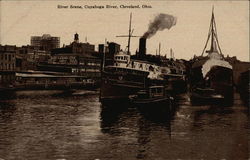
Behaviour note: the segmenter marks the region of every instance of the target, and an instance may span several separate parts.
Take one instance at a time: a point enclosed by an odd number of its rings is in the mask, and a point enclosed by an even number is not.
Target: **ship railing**
[[[127,67],[121,66],[108,66],[105,68],[110,68],[123,69],[132,70],[136,70],[142,72],[149,72],[149,70],[146,70],[142,68],[138,67],[133,67],[125,66]]]
[[[124,80],[110,79],[111,78],[107,79],[110,80],[108,81],[114,85],[119,85],[131,87],[137,87],[144,88],[144,83],[143,82],[139,82],[129,81]]]
[[[103,71],[105,72],[106,70],[106,72],[111,71],[116,71],[118,73],[125,73],[123,72],[128,73],[129,73],[137,75],[143,75],[143,73],[150,73],[148,71],[133,69],[134,68],[119,67],[115,67],[111,66],[107,68],[108,69]],[[115,69],[113,70],[109,70],[110,69]]]
[[[137,85],[140,84],[145,84],[141,82],[130,81],[122,80],[112,79],[110,78],[107,80],[115,82],[124,83],[137,84]]]

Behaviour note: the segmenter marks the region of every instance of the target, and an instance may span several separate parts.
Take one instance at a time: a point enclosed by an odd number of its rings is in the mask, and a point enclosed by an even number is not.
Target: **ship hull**
[[[211,68],[207,75],[208,79],[207,81],[205,78],[198,77],[202,74],[197,75],[197,71],[196,70],[196,75],[192,75],[197,79],[193,81],[195,82],[192,87],[191,96],[191,100],[192,104],[217,104],[232,105],[233,101],[233,85],[232,80],[233,76],[232,69],[227,68],[219,66],[215,66]],[[199,81],[196,80],[198,79]]]
[[[147,99],[137,99],[132,101],[131,103],[139,108],[140,110],[145,111],[156,112],[156,113],[169,112],[172,110],[172,100],[168,97],[161,97],[163,98]]]
[[[197,90],[192,92],[190,98],[193,105],[204,105],[209,104],[207,105],[212,104],[210,105],[215,104],[223,104],[225,101],[225,97],[221,94],[216,93],[216,91],[215,91],[212,93],[206,93],[206,91],[203,91],[203,93],[199,92]]]
[[[103,72],[102,75],[101,85],[100,92],[100,102],[105,105],[127,103],[129,100],[129,95],[133,95],[134,94],[145,87],[146,79],[145,81],[146,76],[144,75],[137,76],[135,75],[120,73],[112,72]]]
[[[100,101],[101,103],[106,105],[111,104],[115,104],[128,102],[128,98],[130,94],[131,95],[135,93],[141,89],[143,88],[131,86],[127,85],[115,84],[113,84],[102,82],[101,86],[100,95]]]

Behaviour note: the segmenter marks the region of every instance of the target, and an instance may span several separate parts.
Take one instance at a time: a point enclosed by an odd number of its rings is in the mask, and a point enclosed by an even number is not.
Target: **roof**
[[[151,86],[148,88],[164,88],[164,86]]]
[[[34,78],[53,78],[51,77],[60,78],[74,78],[79,77],[83,77],[85,76],[70,75],[59,75],[61,74],[56,75],[52,75],[40,73],[31,74],[27,73],[16,73],[16,76],[19,77]]]

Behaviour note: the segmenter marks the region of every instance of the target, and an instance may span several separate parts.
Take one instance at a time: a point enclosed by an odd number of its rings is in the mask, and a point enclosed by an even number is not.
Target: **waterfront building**
[[[15,65],[16,65],[15,61],[16,51],[16,46],[6,45],[4,46],[0,45],[0,70],[3,71],[14,71],[15,69]]]
[[[5,46],[0,45],[0,88],[6,85],[8,85],[12,83],[15,79],[16,61],[16,46],[9,45],[5,45]]]
[[[52,50],[51,53],[54,54],[69,53],[86,54],[93,54],[91,53],[95,52],[95,45],[91,44],[87,42],[85,43],[79,42],[79,35],[76,33],[74,36],[74,41],[72,43],[61,48],[57,48]]]
[[[76,33],[74,36],[74,41],[68,46],[71,47],[72,47],[72,52],[75,53],[83,53],[81,54],[91,53],[95,51],[95,45],[93,45],[89,43],[88,42],[84,43],[79,42],[79,34]]]
[[[89,77],[96,78],[100,77],[101,59],[98,58],[88,54],[81,55],[83,54],[70,53],[70,54],[65,53],[61,53],[61,54],[52,55],[48,61],[48,63],[46,64],[42,64],[42,62],[39,66],[39,70],[48,71],[59,72],[63,72],[75,75],[79,75]]]
[[[81,75],[86,75],[88,77],[94,77],[96,78],[101,77],[101,59],[98,58],[91,55],[86,55],[88,54],[79,56],[79,69],[76,71]]]
[[[31,46],[27,45],[27,46],[18,47],[16,51],[16,70],[21,71],[32,70],[36,70],[36,67],[38,63],[47,62],[50,56],[49,52],[48,51],[40,50],[40,47],[35,46]]]
[[[84,76],[88,78],[100,78],[101,60],[101,56],[98,56],[98,52],[95,51],[95,45],[94,45],[87,43],[83,43],[79,42],[79,35],[76,33],[74,36],[74,41],[69,45],[65,46],[61,48],[53,49],[51,52],[51,57],[49,58],[47,63],[40,63],[38,67],[38,69],[44,71],[63,72],[69,74],[75,75]]]
[[[45,34],[41,36],[32,36],[31,39],[31,46],[35,46],[40,48],[42,50],[50,51],[52,49],[59,48],[60,46],[60,37],[53,37],[49,34]]]

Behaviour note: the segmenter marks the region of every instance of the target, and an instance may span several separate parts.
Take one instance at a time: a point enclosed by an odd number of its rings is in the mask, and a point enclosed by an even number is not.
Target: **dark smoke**
[[[169,29],[176,24],[177,18],[171,15],[160,13],[162,14],[159,14],[155,17],[153,21],[150,22],[148,29],[148,31],[144,33],[143,38],[150,38],[154,35],[155,35],[158,30],[162,31],[163,30],[167,28],[168,29]]]

